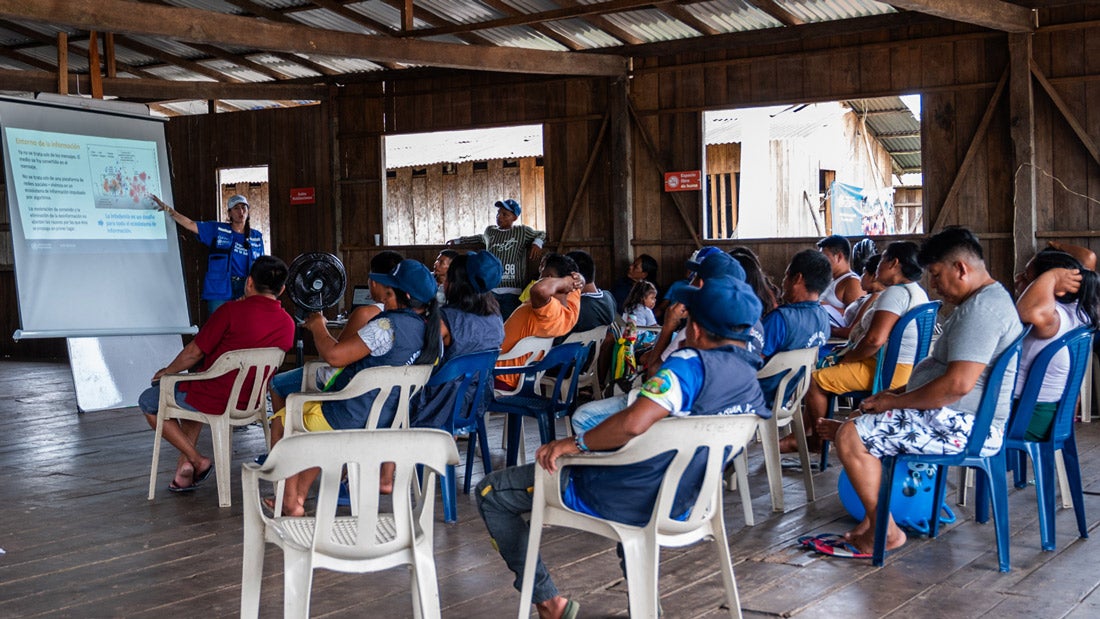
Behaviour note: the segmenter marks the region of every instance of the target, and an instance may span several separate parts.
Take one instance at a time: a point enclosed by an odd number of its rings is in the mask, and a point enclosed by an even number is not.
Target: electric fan
[[[314,252],[300,255],[290,264],[286,286],[289,298],[299,309],[302,314],[324,310],[334,305],[342,299],[346,285],[346,274],[344,266],[337,257],[328,253]]]

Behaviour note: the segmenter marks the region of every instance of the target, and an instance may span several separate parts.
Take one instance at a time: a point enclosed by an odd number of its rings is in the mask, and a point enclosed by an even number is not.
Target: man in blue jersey
[[[617,449],[667,416],[750,414],[769,416],[754,374],[762,362],[758,354],[746,350],[750,327],[758,321],[762,306],[749,285],[729,277],[709,278],[701,288],[683,287],[673,291],[673,300],[685,304],[688,314],[686,346],[671,356],[658,373],[632,394],[633,402],[588,431],[541,446],[535,455],[539,466],[555,472],[559,456]],[[641,527],[649,520],[658,489],[650,480],[661,475],[671,458],[617,467],[572,466],[563,499],[574,510]],[[494,472],[477,485],[478,507],[495,545],[516,577],[514,587],[520,589],[530,527],[522,515],[530,512],[535,471],[533,464]],[[576,617],[580,605],[559,595],[542,561],[538,561],[533,600],[541,617]],[[702,463],[694,463],[684,479],[696,479],[695,493],[703,477]],[[682,496],[673,507],[679,516],[696,496]]]

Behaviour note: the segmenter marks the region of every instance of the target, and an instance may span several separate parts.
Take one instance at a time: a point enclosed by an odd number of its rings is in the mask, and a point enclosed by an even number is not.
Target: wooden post
[[[608,111],[610,119],[609,127],[610,167],[610,207],[612,214],[612,273],[621,273],[633,259],[633,252],[631,242],[634,236],[633,217],[634,213],[632,172],[633,164],[632,126],[628,109],[629,93],[629,79],[622,77],[614,79],[610,85]],[[606,281],[613,281],[608,273],[604,277]]]
[[[1032,34],[1008,34],[1010,60],[1009,79],[1010,132],[1013,145],[1014,213],[1013,224],[1014,272],[1020,272],[1034,254],[1036,246],[1036,231],[1037,171],[1035,164],[1035,128],[1033,83],[1031,74]]]
[[[66,32],[57,32],[57,62],[58,66],[57,83],[57,93],[63,95],[68,95],[68,36]]]
[[[414,28],[414,16],[415,12],[414,7],[414,0],[405,0],[402,6],[401,14],[402,20],[402,30],[405,32],[411,32]]]
[[[103,86],[102,75],[100,67],[98,35],[96,31],[89,31],[88,50],[88,55],[89,73],[91,85],[91,94],[93,98],[99,99],[103,99]]]
[[[117,78],[117,73],[114,40],[114,34],[110,32],[104,34],[104,59],[106,71],[107,78]]]

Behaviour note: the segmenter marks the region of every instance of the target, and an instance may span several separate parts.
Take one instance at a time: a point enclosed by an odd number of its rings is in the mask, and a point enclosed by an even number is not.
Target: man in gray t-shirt
[[[918,260],[926,268],[932,288],[947,302],[958,306],[948,319],[931,355],[915,367],[906,388],[880,392],[864,400],[859,408],[863,414],[840,426],[836,438],[838,454],[866,511],[866,518],[844,537],[863,554],[873,551],[875,516],[881,478],[881,457],[903,453],[949,454],[961,452],[966,446],[992,363],[1021,334],[1022,328],[1007,290],[987,273],[979,240],[966,228],[949,228],[929,238],[922,246]],[[1014,364],[1010,364],[999,393],[998,409],[982,453],[994,453],[1000,448],[1003,428],[1008,415],[1015,370]],[[886,541],[887,551],[905,544],[906,536],[891,518]]]

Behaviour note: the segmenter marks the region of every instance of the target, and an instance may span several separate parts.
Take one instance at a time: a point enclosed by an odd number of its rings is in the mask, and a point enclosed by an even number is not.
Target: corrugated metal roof
[[[386,169],[393,169],[442,163],[455,163],[543,156],[542,125],[521,126],[475,130],[385,136]]]
[[[846,102],[866,124],[869,132],[874,135],[887,151],[891,153],[895,173],[911,173],[921,171],[919,103],[919,98],[910,96],[852,100]]]
[[[894,8],[887,4],[870,0],[778,0],[779,4],[805,21],[810,23],[854,18],[896,12]]]

